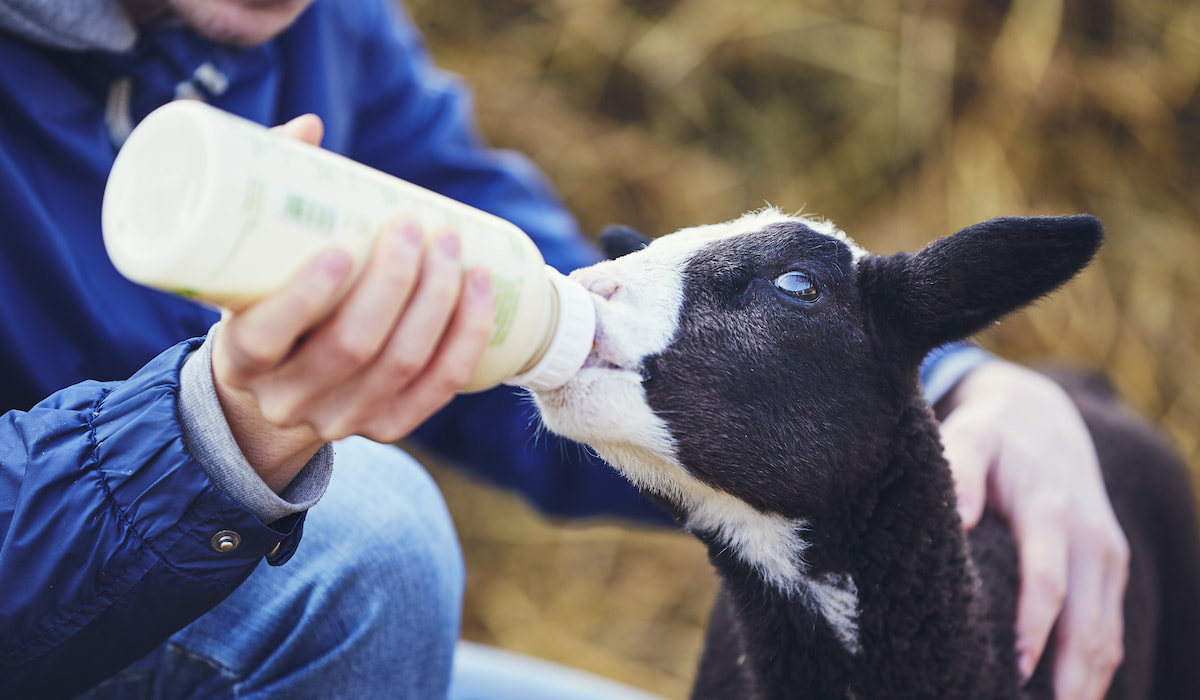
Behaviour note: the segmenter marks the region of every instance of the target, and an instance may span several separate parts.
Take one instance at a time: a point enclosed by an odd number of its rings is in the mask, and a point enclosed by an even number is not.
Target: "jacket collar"
[[[222,96],[238,71],[238,56],[256,51],[227,46],[198,35],[171,13],[139,28],[126,15],[119,0],[0,0],[0,30],[28,43],[69,54],[64,57],[80,80],[106,92],[105,117],[111,141],[119,147],[134,125],[152,109],[172,99],[193,98],[209,101]]]

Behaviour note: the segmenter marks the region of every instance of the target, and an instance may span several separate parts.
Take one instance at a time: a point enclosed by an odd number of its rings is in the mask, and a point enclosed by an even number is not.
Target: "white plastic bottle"
[[[464,267],[486,266],[491,273],[496,296],[495,328],[482,360],[465,391],[474,391],[505,383],[543,390],[559,387],[578,371],[593,344],[595,318],[589,294],[579,285],[547,266],[533,242],[511,223],[333,153],[271,132],[262,126],[194,100],[179,100],[155,110],[134,130],[118,154],[104,193],[102,223],[105,245],[116,268],[133,281],[236,310],[278,288],[320,251],[334,246],[348,250],[360,271],[378,232],[393,218],[404,215],[418,221],[426,232],[448,226],[459,232]]]

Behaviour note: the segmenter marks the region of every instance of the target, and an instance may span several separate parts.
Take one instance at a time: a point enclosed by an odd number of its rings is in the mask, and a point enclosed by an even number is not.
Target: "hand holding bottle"
[[[219,398],[241,448],[271,486],[282,489],[324,442],[356,434],[387,443],[405,435],[461,391],[480,391],[504,382],[543,390],[561,385],[580,368],[593,343],[594,310],[587,290],[546,265],[535,244],[512,223],[317,147],[323,127],[315,115],[304,116],[272,131],[203,103],[183,99],[158,108],[141,122],[119,152],[106,187],[102,215],[105,245],[116,268],[134,281],[223,307],[228,317],[214,337],[213,369]]]
[[[356,434],[386,443],[401,438],[448,402],[463,387],[482,354],[492,331],[493,295],[488,271],[476,268],[462,273],[458,236],[452,231],[433,232],[429,242],[413,222],[398,221],[379,236],[361,273],[351,281],[353,264],[349,254],[336,248],[321,253],[280,289],[240,311],[227,314],[213,338],[213,373],[218,395],[236,441],[265,482],[277,492],[285,487],[324,442]],[[320,121],[308,115],[278,128],[289,135],[315,144],[320,138]]]
[[[535,243],[513,223],[323,149],[197,101],[177,100],[155,110],[138,125],[117,155],[105,192],[102,215],[105,245],[116,268],[133,281],[238,311],[282,287],[302,266],[330,248],[349,253],[355,278],[367,266],[382,229],[399,216],[424,228],[425,244],[436,250],[429,237],[451,228],[459,235],[458,255],[464,267],[487,267],[495,296],[494,333],[465,390],[478,391],[504,382],[542,390],[560,386],[576,373],[589,353],[594,336],[594,311],[590,295],[579,285],[546,265]],[[319,122],[314,115],[289,129],[310,130],[319,138]]]

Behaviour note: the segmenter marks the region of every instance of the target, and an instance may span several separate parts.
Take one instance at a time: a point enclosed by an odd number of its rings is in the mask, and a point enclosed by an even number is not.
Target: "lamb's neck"
[[[711,559],[720,572],[742,633],[746,659],[764,698],[777,696],[768,688],[790,689],[780,697],[881,696],[979,697],[976,684],[987,682],[986,630],[961,527],[954,508],[953,483],[938,442],[935,425],[922,413],[900,429],[891,461],[838,513],[808,520],[797,531],[795,579],[783,587],[719,538],[708,539]],[[788,663],[778,663],[781,652],[789,656]]]

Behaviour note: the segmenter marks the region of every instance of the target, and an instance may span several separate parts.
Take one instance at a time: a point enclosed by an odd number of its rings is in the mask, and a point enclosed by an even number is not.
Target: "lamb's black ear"
[[[998,218],[965,229],[928,245],[915,255],[900,254],[874,260],[874,272],[865,276],[865,289],[878,329],[886,329],[902,348],[921,356],[934,347],[971,335],[1009,313],[1056,289],[1088,264],[1101,244],[1103,236],[1101,221],[1088,215],[1064,217]]]
[[[609,259],[615,259],[646,247],[651,242],[648,238],[633,228],[623,225],[610,225],[603,230],[598,239],[603,253]]]

